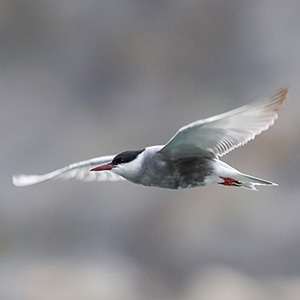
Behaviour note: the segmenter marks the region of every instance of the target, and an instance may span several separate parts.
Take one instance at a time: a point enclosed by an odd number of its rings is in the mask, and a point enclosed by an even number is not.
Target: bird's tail
[[[221,161],[217,161],[216,167],[217,175],[218,173],[218,178],[217,183],[227,186],[243,187],[244,188],[252,190],[257,190],[256,186],[260,185],[265,186],[277,186],[278,184],[256,177],[250,175],[244,174],[233,168],[227,164]]]
[[[241,173],[239,173],[231,177],[233,177],[234,178],[227,177],[223,177],[224,181],[223,184],[221,181],[221,184],[230,186],[234,186],[241,187],[252,190],[257,190],[256,186],[258,185],[269,186],[278,186],[278,184],[256,177],[248,175]]]

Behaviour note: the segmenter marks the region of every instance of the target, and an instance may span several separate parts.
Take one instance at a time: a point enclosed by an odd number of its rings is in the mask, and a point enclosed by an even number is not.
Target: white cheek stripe
[[[134,159],[134,160],[128,163],[120,164],[115,167],[117,168],[112,169],[112,171],[122,176],[126,177],[130,177],[135,174],[141,169],[145,151],[141,153]]]

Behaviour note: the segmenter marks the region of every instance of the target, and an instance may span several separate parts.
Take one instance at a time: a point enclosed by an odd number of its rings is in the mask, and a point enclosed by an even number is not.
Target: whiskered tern
[[[273,186],[278,184],[262,179],[244,174],[218,159],[236,148],[245,144],[270,127],[278,117],[277,112],[287,97],[288,89],[281,89],[271,97],[251,103],[225,113],[191,123],[179,129],[166,145],[151,146],[140,150],[129,150],[116,155],[104,156],[72,164],[68,166],[43,175],[21,175],[13,176],[13,183],[17,186],[26,186],[52,179],[68,179],[73,178],[85,181],[111,181],[126,180],[146,186],[152,186],[171,189],[182,189],[203,186],[213,183],[256,190],[256,186],[263,185]]]

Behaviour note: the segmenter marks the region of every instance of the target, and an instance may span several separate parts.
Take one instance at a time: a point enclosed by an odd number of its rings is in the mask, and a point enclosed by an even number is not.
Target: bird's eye
[[[113,159],[112,163],[115,165],[121,164],[126,162],[124,158],[123,157],[119,157],[117,156]]]
[[[124,159],[120,158],[118,158],[113,161],[117,164],[124,163]]]

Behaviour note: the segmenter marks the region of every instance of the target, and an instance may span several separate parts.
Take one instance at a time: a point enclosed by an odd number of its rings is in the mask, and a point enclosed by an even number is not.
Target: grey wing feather
[[[104,156],[100,157],[75,163],[60,169],[51,172],[43,175],[17,175],[13,176],[13,181],[14,185],[19,186],[26,186],[31,185],[52,179],[61,179],[65,180],[70,179],[75,179],[85,181],[113,181],[124,180],[124,178],[110,171],[92,172],[91,173],[90,169],[96,166],[110,162],[115,156]]]
[[[280,107],[283,103],[287,96],[288,88],[280,90],[268,99],[257,101],[233,110],[216,116],[194,122],[181,128],[176,134],[163,148],[160,152],[172,156],[180,156],[186,153],[196,154],[209,157],[220,157],[240,146],[255,138],[255,136],[268,129],[278,117],[277,112]]]

